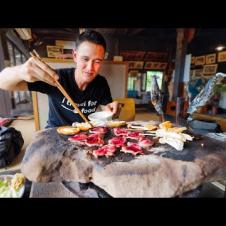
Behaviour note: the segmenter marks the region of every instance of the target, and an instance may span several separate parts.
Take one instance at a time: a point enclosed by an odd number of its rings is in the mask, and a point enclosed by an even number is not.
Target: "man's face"
[[[76,64],[76,75],[81,81],[86,82],[90,82],[95,78],[99,71],[103,60],[105,52],[103,46],[86,41],[79,45],[78,49],[73,51],[73,57],[74,61]]]

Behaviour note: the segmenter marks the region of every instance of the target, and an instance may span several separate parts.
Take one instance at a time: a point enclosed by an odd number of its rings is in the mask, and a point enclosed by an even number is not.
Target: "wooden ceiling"
[[[153,28],[155,29],[147,28],[90,28],[98,31],[104,35],[111,35],[115,37],[140,37],[144,36],[147,37],[151,37],[156,36],[154,37],[175,38],[176,36],[176,29],[174,28]],[[68,39],[73,40],[77,35],[79,33],[79,29],[77,28],[32,28],[32,33],[40,38],[45,39],[57,39],[55,38]]]
[[[176,45],[176,28],[91,28],[98,31],[104,35],[108,35],[114,37],[122,39],[134,40],[135,42],[141,38],[145,38],[145,40],[150,40],[154,46],[156,41],[156,45],[164,45],[163,49],[168,43],[172,43]],[[226,28],[218,28],[216,29],[212,28],[197,28],[194,37],[192,41],[188,46],[188,52],[196,54],[202,54],[202,52],[214,52],[215,48],[218,44],[222,44],[226,46]],[[38,43],[38,42],[42,43],[48,40],[52,39],[71,40],[75,40],[79,33],[79,28],[32,28],[32,35],[34,39],[34,42]]]

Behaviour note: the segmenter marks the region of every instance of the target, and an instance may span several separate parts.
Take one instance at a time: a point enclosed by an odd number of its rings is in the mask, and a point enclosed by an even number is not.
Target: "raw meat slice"
[[[116,150],[116,147],[113,145],[106,145],[102,146],[102,147],[98,149],[93,151],[93,156],[94,154],[95,158],[98,158],[100,156],[104,156],[108,157],[109,156],[113,156]]]
[[[85,144],[86,140],[88,136],[85,134],[81,134],[83,133],[76,135],[75,135],[67,139],[69,140],[69,141],[80,144]]]
[[[148,148],[154,145],[154,141],[146,138],[142,138],[144,139],[140,139],[138,143],[139,146],[143,148]]]
[[[112,139],[108,140],[108,143],[111,144],[116,145],[114,146],[119,147],[123,146],[126,141],[126,138],[122,136],[117,136],[119,137],[113,137]]]
[[[143,136],[142,133],[137,131],[133,132],[129,132],[127,135],[127,138],[138,140],[142,138],[144,138],[144,134]]]
[[[134,155],[134,156],[138,154],[142,154],[143,155],[144,153],[141,148],[137,143],[128,142],[126,147],[125,145],[123,146],[122,147],[121,151],[125,153],[130,153]]]
[[[118,136],[127,136],[128,132],[127,129],[123,128],[114,128],[113,130],[115,135]]]
[[[97,158],[100,156],[106,156],[104,155],[108,152],[104,149],[100,148],[101,149],[94,150],[93,153],[94,157]]]
[[[104,141],[102,139],[99,135],[100,134],[91,134],[93,135],[89,135],[87,138],[85,143],[89,146],[91,147],[92,146],[100,146],[104,145]]]
[[[113,156],[117,149],[115,145],[105,145],[105,146],[107,149],[106,157],[111,156]]]

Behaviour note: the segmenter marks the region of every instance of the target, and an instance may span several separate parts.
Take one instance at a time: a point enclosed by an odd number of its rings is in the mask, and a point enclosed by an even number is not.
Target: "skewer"
[[[77,111],[79,114],[83,119],[83,120],[91,126],[91,128],[93,128],[92,124],[89,122],[85,116],[80,110],[77,106],[75,102],[72,99],[67,93],[60,83],[54,78],[54,79],[56,83],[57,87],[61,92],[68,100]],[[47,63],[42,60],[38,53],[34,50],[29,54],[36,60],[38,60],[45,64],[49,69],[53,70],[55,70],[51,68]]]
[[[166,121],[165,120],[164,114],[161,114],[160,117],[160,121],[162,122]]]

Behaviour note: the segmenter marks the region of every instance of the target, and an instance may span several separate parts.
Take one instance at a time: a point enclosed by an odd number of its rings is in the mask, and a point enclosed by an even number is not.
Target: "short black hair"
[[[76,41],[76,48],[78,48],[78,47],[82,42],[87,41],[103,46],[103,47],[106,52],[106,42],[103,36],[98,32],[94,30],[86,29],[88,30],[86,30],[79,35]]]

